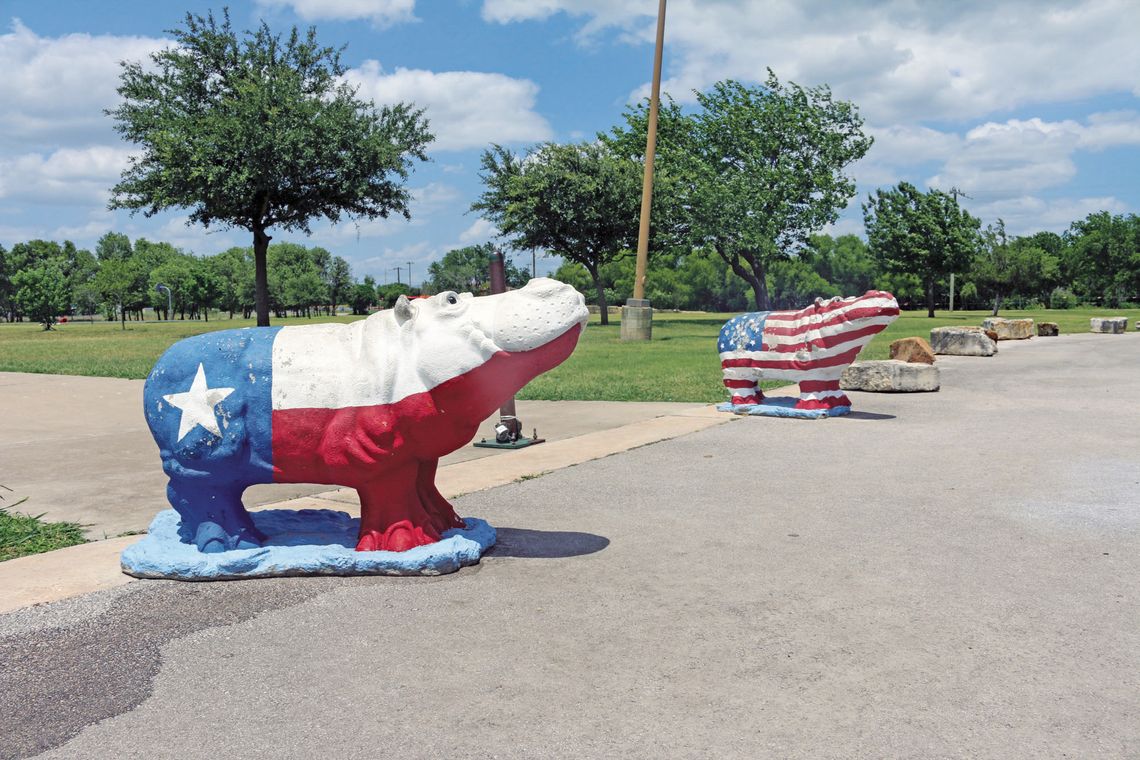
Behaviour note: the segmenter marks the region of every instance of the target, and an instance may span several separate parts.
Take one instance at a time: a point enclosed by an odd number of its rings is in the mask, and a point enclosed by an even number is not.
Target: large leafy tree
[[[477,294],[487,294],[490,290],[490,264],[496,248],[490,243],[468,246],[448,251],[440,261],[433,262],[428,268],[428,289],[436,293],[451,290],[463,292],[467,291]],[[504,274],[509,287],[520,287],[526,283],[530,274],[518,268],[510,259],[504,258]]]
[[[602,324],[608,324],[607,303],[600,272],[602,266],[627,254],[636,245],[642,171],[637,161],[618,154],[602,142],[570,144],[543,143],[522,158],[495,144],[481,158],[484,192],[471,207],[495,223],[516,249],[540,248],[585,267],[595,285]]]
[[[862,132],[863,121],[852,103],[833,99],[828,86],[808,88],[780,82],[770,70],[764,86],[749,87],[730,79],[716,83],[708,92],[696,93],[699,109],[689,116],[668,101],[661,112],[656,170],[663,188],[666,204],[680,212],[669,233],[683,235],[692,248],[712,248],[752,289],[757,309],[770,308],[766,273],[774,261],[785,259],[805,244],[809,235],[835,219],[855,193],[854,181],[843,170],[866,153],[874,140]],[[628,130],[616,130],[613,138],[633,146],[621,131],[644,134],[645,110],[643,105],[626,114]]]
[[[1080,294],[1104,305],[1114,307],[1140,296],[1140,216],[1135,214],[1115,215],[1104,211],[1090,214],[1084,219],[1073,222],[1064,236],[1067,245],[1064,255],[1065,273]]]
[[[997,316],[1004,298],[1015,293],[1027,296],[1039,296],[1043,290],[1053,283],[1058,273],[1058,259],[1044,249],[1034,244],[1034,239],[1029,237],[1012,238],[1007,235],[1003,219],[999,219],[997,224],[988,226],[982,235],[982,245],[974,260],[970,275],[976,285],[993,296],[992,316]]]
[[[219,24],[212,15],[187,14],[182,28],[170,30],[176,44],[153,54],[151,67],[124,61],[118,91],[124,102],[109,111],[121,136],[142,148],[112,191],[111,207],[152,215],[169,208],[188,208],[191,223],[249,230],[253,234],[258,325],[269,325],[267,257],[271,228],[309,232],[312,220],[323,218],[335,223],[342,217],[375,218],[397,213],[409,217],[409,195],[404,185],[415,159],[426,160],[425,148],[432,138],[422,111],[403,103],[380,107],[358,99],[353,89],[339,78],[344,72],[339,50],[318,45],[313,27],[303,35],[294,27],[288,36],[274,35],[265,23],[239,37],[226,14]]]
[[[935,291],[936,283],[954,273],[964,272],[980,248],[980,221],[959,206],[955,197],[938,190],[922,192],[908,182],[901,182],[894,188],[876,191],[863,205],[865,228],[871,252],[885,269],[896,274],[913,275],[920,279],[925,291],[929,317],[934,317]]]
[[[14,300],[24,315],[42,324],[44,330],[50,330],[59,316],[66,313],[70,306],[71,291],[68,279],[64,274],[61,259],[55,257],[37,261],[14,273],[11,279],[14,290]]]

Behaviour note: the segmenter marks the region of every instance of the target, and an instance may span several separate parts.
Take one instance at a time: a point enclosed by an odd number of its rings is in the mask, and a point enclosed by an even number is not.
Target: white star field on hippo
[[[221,432],[217,420],[215,407],[235,390],[234,388],[209,388],[207,382],[203,364],[199,363],[196,375],[189,390],[185,392],[163,395],[164,400],[182,411],[178,437],[179,442],[195,427],[200,425],[214,435],[221,437]]]

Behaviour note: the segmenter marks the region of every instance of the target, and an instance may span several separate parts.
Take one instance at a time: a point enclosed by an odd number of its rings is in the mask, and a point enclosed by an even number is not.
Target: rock
[[[1098,333],[1123,334],[1127,329],[1127,317],[1110,317],[1106,318],[1090,318],[1090,329],[1092,333]]]
[[[894,341],[890,345],[890,359],[910,363],[933,364],[935,360],[934,352],[927,340],[918,336],[904,338]]]
[[[983,328],[983,332],[988,338],[996,343],[999,340],[997,332],[991,329],[987,329]]]
[[[1044,336],[1059,336],[1059,327],[1056,323],[1048,322],[1042,322],[1037,324],[1037,334],[1039,337]]]
[[[991,356],[997,352],[997,343],[980,327],[956,327],[941,327],[932,329],[930,343],[935,354],[973,356]]]
[[[991,317],[983,320],[983,329],[991,330],[997,334],[997,340],[1019,340],[1032,338],[1034,333],[1034,320],[1026,318],[1020,319],[1009,319],[998,317]]]
[[[856,362],[845,369],[840,380],[840,388],[844,390],[855,390],[875,392],[924,392],[940,390],[940,370],[933,365],[895,360]]]

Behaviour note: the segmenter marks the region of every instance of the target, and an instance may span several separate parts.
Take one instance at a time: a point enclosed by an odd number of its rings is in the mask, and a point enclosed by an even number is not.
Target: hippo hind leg
[[[438,466],[438,458],[433,460],[421,462],[418,469],[417,482],[417,490],[422,506],[432,521],[433,526],[441,533],[449,529],[466,527],[464,521],[458,516],[449,502],[439,491],[435,484],[435,479]]]
[[[179,536],[183,542],[195,544],[199,550],[205,553],[213,553],[236,549],[259,548],[268,538],[256,527],[241,500],[242,487],[229,485],[220,486],[182,478],[171,478],[167,491],[168,499],[181,518]]]

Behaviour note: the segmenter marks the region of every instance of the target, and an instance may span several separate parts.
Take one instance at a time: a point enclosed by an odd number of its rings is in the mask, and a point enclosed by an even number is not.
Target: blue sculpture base
[[[154,518],[145,537],[122,552],[121,566],[124,573],[141,578],[204,581],[286,576],[355,575],[439,575],[457,571],[461,567],[478,563],[481,557],[496,541],[496,530],[486,522],[475,518],[464,518],[466,528],[446,530],[441,541],[400,552],[379,551],[355,552],[360,520],[343,512],[331,510],[268,510],[251,512],[254,523],[269,538],[263,547],[208,554],[200,552],[193,544],[182,543],[178,536],[179,516],[172,508],[161,512]]]
[[[840,416],[851,412],[851,406],[841,406],[828,409],[799,409],[795,406],[798,401],[796,397],[765,397],[760,404],[735,405],[730,402],[725,402],[716,406],[717,410],[744,415],[813,419]]]

